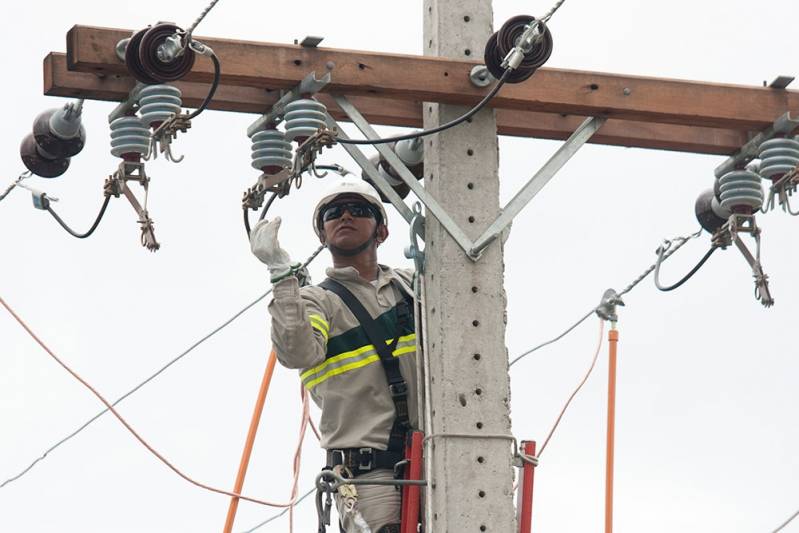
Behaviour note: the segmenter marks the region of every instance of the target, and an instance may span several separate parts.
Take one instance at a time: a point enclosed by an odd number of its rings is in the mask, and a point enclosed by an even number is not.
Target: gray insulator
[[[120,157],[126,154],[138,154],[145,155],[149,152],[150,138],[150,132],[148,127],[138,117],[132,116],[126,116],[114,120],[110,125],[111,131],[111,153],[115,156]]]
[[[326,107],[321,103],[312,99],[302,99],[289,103],[286,107],[285,119],[286,139],[290,141],[296,139],[300,142],[306,138],[316,133],[320,128],[324,128],[326,124]]]
[[[799,141],[786,138],[774,138],[761,144],[759,151],[759,156],[761,160],[759,171],[760,175],[768,179],[778,179],[795,168],[799,165]]]
[[[292,146],[290,142],[286,140],[286,135],[277,130],[267,130],[256,133],[252,138],[252,165],[255,169],[262,170],[267,174],[278,174],[282,169],[291,167],[293,162],[292,153]]]
[[[181,97],[181,91],[177,88],[173,86],[164,84],[158,85],[149,85],[141,90],[138,101],[140,114],[143,122],[149,127],[154,123],[163,122],[174,115],[181,113],[182,102]]]
[[[722,208],[733,210],[740,207],[748,207],[754,210],[760,209],[764,200],[764,195],[760,175],[748,170],[734,170],[724,175],[719,179],[720,187],[720,203]]]

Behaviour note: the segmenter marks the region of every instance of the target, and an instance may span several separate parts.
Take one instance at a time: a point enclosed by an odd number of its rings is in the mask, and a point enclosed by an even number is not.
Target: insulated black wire
[[[659,276],[660,266],[662,262],[662,257],[665,252],[664,248],[660,248],[658,261],[655,270],[654,278],[656,287],[663,292],[667,292],[678,288],[690,279],[704,264],[719,247],[712,246],[695,266],[681,279],[676,283],[670,286],[664,287],[660,284]]]
[[[513,71],[510,69],[506,69],[502,76],[491,90],[477,105],[464,115],[447,123],[431,129],[398,136],[371,140],[369,139],[346,139],[337,137],[335,141],[341,144],[362,145],[370,145],[387,143],[418,138],[440,132],[455,126],[469,119],[478,112],[494,97]]]
[[[244,206],[243,211],[243,216],[244,224],[248,240],[251,232],[250,222],[249,219],[248,208]]]
[[[187,116],[186,119],[190,120],[196,117],[207,108],[214,96],[220,82],[221,72],[221,65],[216,55],[212,51],[209,57],[213,61],[214,69],[214,76],[212,84],[208,94],[204,100],[198,108]]]
[[[74,237],[81,239],[89,237],[96,229],[104,215],[110,200],[110,196],[106,195],[100,210],[94,222],[87,232],[81,234],[77,233],[68,226],[55,212],[48,204],[46,209],[54,218],[68,233]]]
[[[260,214],[259,219],[259,221],[264,220],[265,217],[272,204],[275,200],[277,198],[278,194],[277,192],[273,192],[272,195],[267,201],[263,209]]]

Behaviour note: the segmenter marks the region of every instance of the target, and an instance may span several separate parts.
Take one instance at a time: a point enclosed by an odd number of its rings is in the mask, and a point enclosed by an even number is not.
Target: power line
[[[289,508],[286,508],[262,522],[251,528],[241,533],[251,533],[255,531],[261,527],[279,518],[289,512]],[[310,495],[314,493],[317,489],[314,487],[302,495],[295,503],[295,507],[304,500]]]
[[[177,475],[191,484],[208,491],[271,507],[293,507],[297,500],[293,498],[287,503],[276,503],[247,496],[208,485],[195,480],[180,470],[136,432],[134,428],[122,417],[105,397],[68,365],[61,360],[32,330],[10,306],[0,296],[0,303],[35,341],[52,358],[65,370],[83,385],[99,400],[104,404],[119,421],[139,442],[143,446],[160,461]]]
[[[799,516],[799,510],[797,510],[791,517],[771,533],[777,533],[783,529],[793,520],[798,516]]]
[[[114,401],[111,405],[115,406],[137,391],[213,336],[231,323],[270,294],[273,290],[270,289],[250,303],[212,331],[197,341],[177,356],[164,365],[154,373]],[[109,408],[105,408],[68,435],[51,446],[22,471],[16,475],[4,481],[0,486],[1,489],[8,484],[20,478],[33,468],[36,464],[46,458],[47,455],[80,433],[96,420],[109,411]]]

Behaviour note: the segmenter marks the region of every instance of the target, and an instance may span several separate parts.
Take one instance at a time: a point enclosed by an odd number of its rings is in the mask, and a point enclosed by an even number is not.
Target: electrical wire
[[[83,239],[89,237],[96,230],[104,215],[108,206],[110,200],[110,196],[106,195],[97,217],[89,229],[84,233],[78,233],[71,229],[56,213],[48,203],[46,209],[61,226],[64,229],[71,235],[76,238]]]
[[[114,401],[111,405],[115,406],[147,384],[199,346],[238,318],[273,292],[270,288],[215,329],[203,337],[137,385]],[[20,478],[28,472],[38,463],[44,459],[50,453],[74,437],[111,409],[105,408],[74,431],[51,446],[20,473],[4,481],[0,486],[1,489],[8,484]],[[301,268],[307,267],[326,246],[320,245],[303,263]],[[309,422],[318,439],[320,435],[311,421]]]
[[[664,261],[670,257],[675,253],[683,246],[692,239],[697,238],[701,235],[703,230],[701,228],[696,232],[683,237],[679,237],[671,240],[678,242],[672,249],[671,247],[664,253],[660,262]],[[654,271],[658,264],[656,261],[634,280],[623,290],[617,295],[620,297],[628,293],[647,277],[650,273]]]
[[[277,198],[278,194],[277,192],[273,192],[271,196],[265,205],[259,216],[259,221],[264,220],[265,217],[272,204],[275,200]]]
[[[658,259],[655,270],[654,279],[656,287],[661,291],[666,292],[671,291],[680,287],[692,277],[705,263],[718,248],[717,246],[712,246],[699,261],[684,277],[674,284],[666,287],[662,286],[659,279],[660,267],[662,263],[663,254],[665,253],[665,247],[660,247],[658,255]]]
[[[524,352],[515,358],[509,363],[509,367],[511,367],[517,362],[523,358],[546,346],[557,342],[581,324],[596,312],[596,308],[593,308],[580,319],[559,335],[552,339],[538,345]]]
[[[261,527],[283,516],[289,512],[289,508],[285,508],[279,512],[264,521],[241,533],[251,533],[255,531]],[[295,507],[307,498],[307,497],[316,492],[316,487],[314,487],[308,491],[301,496],[295,503]]]
[[[434,128],[403,135],[385,138],[375,139],[348,139],[336,137],[335,141],[341,144],[360,145],[374,145],[413,139],[437,133],[456,126],[469,119],[483,108],[497,93],[504,84],[511,73],[513,69],[507,69],[488,94],[473,108],[465,114],[460,117],[449,122]]]
[[[210,90],[200,106],[194,111],[185,117],[188,121],[196,117],[206,109],[212,100],[219,86],[221,75],[221,66],[218,58],[209,47],[202,45],[204,50],[208,51],[208,56],[213,63],[214,69],[214,75]]]
[[[231,323],[270,294],[273,291],[270,289],[250,303],[212,331],[197,341],[177,356],[172,359],[144,380],[115,400],[111,405],[115,406],[150,382],[202,344]],[[4,481],[0,486],[1,489],[8,484],[20,478],[33,468],[36,464],[44,459],[53,451],[80,433],[96,420],[108,412],[109,408],[105,408],[94,416],[88,420],[75,430],[51,446],[28,466],[18,474]]]
[[[604,320],[600,320],[600,329],[599,340],[596,351],[593,357],[592,361],[588,370],[581,381],[566,402],[556,420],[540,449],[537,453],[537,457],[540,458],[557,428],[570,404],[574,398],[589,378],[596,364],[603,340],[604,330]]]
[[[205,8],[197,18],[187,30],[186,33],[188,37],[192,37],[191,36],[193,32],[200,23],[213,8],[217,4],[219,0],[212,0],[209,5]]]
[[[792,521],[799,516],[799,510],[797,510],[791,517],[771,533],[777,533],[785,528]]]
[[[294,504],[293,500],[287,503],[276,503],[251,497],[221,489],[199,482],[184,473],[156,450],[142,437],[132,427],[116,410],[110,402],[75,371],[58,357],[30,328],[5,301],[1,296],[0,302],[31,337],[65,370],[94,394],[135,438],[154,456],[177,475],[191,484],[208,491],[272,507],[288,507]]]
[[[28,170],[19,175],[19,176],[12,184],[8,186],[4,192],[0,196],[0,202],[20,183],[24,180],[30,178],[32,175],[32,171]]]

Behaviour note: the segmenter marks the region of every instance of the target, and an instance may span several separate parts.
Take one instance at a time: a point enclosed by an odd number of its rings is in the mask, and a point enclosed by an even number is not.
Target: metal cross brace
[[[716,177],[719,178],[731,171],[741,167],[757,157],[759,149],[762,143],[773,138],[779,134],[789,134],[793,131],[799,128],[799,119],[792,118],[789,111],[775,120],[772,126],[759,133],[716,168],[714,172]]]
[[[475,261],[479,259],[484,249],[511,223],[513,219],[552,178],[563,166],[591,137],[604,123],[606,119],[599,117],[588,117],[572,135],[501,211],[499,215],[477,239],[473,242],[444,209],[425,189],[416,178],[387,144],[379,144],[373,145],[382,156],[464,251],[470,259]],[[401,212],[406,220],[410,222],[409,209],[397,196],[396,201],[385,189],[393,191],[366,157],[351,145],[343,145],[381,190]],[[380,138],[368,122],[345,96],[334,96],[335,101],[348,117],[367,138],[373,140]],[[331,128],[336,125],[332,118],[328,117],[328,124]],[[353,156],[354,151],[358,153],[359,157]]]
[[[248,137],[251,137],[268,126],[278,124],[283,118],[286,105],[303,97],[315,94],[327,85],[331,80],[331,75],[328,71],[322,78],[316,79],[315,72],[311,72],[296,86],[281,96],[279,100],[272,105],[268,112],[260,117],[248,127],[247,132]]]

